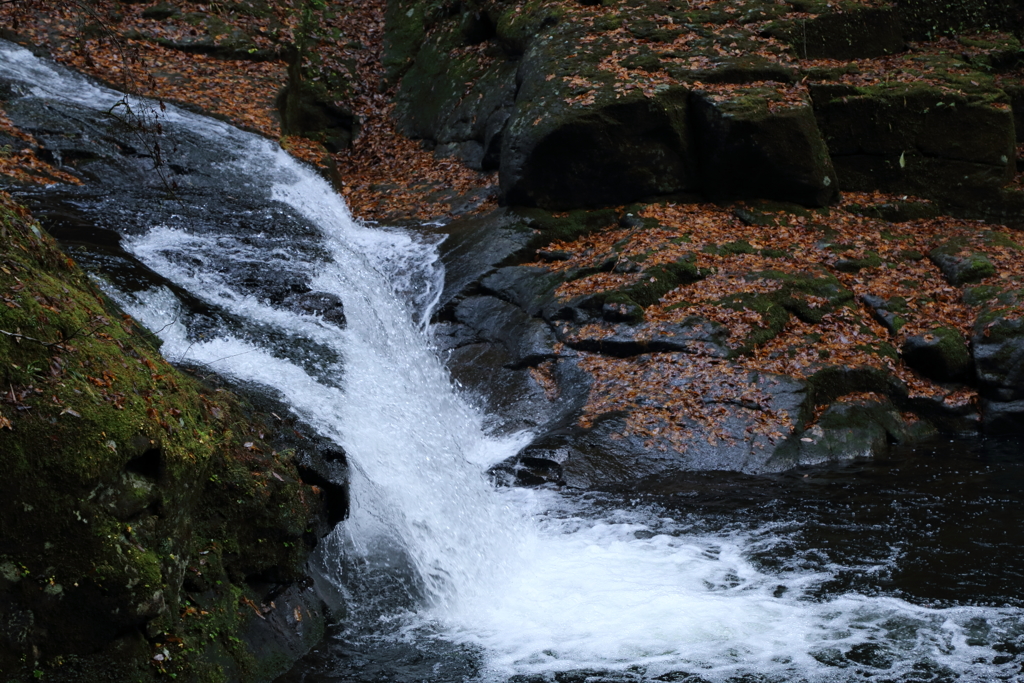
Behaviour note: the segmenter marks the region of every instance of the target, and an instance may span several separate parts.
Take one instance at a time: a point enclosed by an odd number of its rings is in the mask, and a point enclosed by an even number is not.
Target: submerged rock
[[[337,295],[325,292],[309,292],[302,294],[293,294],[284,298],[283,304],[296,312],[320,316],[326,321],[343,328],[346,323],[343,303]]]

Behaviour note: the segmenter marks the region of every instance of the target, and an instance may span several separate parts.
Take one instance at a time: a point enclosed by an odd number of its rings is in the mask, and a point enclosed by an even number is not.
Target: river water
[[[653,680],[691,682],[1024,681],[1024,556],[1024,457],[1017,442],[939,442],[897,452],[891,458],[764,477],[702,472],[667,481],[641,495],[494,487],[484,472],[529,442],[529,433],[494,433],[488,416],[454,386],[432,342],[430,320],[443,286],[442,244],[437,234],[361,225],[317,174],[293,160],[271,142],[192,113],[133,101],[135,110],[156,116],[177,149],[173,197],[157,192],[168,180],[147,170],[145,158],[126,160],[83,189],[60,188],[27,197],[36,207],[51,207],[48,223],[125,309],[159,335],[169,360],[213,371],[286,403],[295,416],[346,451],[350,472],[351,514],[320,547],[319,568],[346,605],[344,616],[317,650],[281,681],[560,681]],[[101,118],[121,97],[0,43],[0,75],[22,83],[17,107]],[[347,325],[295,307],[294,296],[311,293],[343,300]]]

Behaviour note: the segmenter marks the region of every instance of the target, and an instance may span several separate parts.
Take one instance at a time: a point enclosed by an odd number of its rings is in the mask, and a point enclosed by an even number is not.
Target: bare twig
[[[37,338],[17,332],[12,332],[0,329],[0,334],[20,340],[25,340],[34,342],[39,344],[46,348],[65,348],[68,343],[77,337],[88,338],[104,327],[108,327],[109,323],[105,323],[95,327],[84,334],[80,334],[85,328],[85,326],[79,328],[66,337],[54,342],[47,342]]]

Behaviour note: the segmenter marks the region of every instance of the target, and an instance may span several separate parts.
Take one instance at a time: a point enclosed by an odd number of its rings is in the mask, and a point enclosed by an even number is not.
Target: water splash
[[[212,232],[187,221],[157,222],[125,238],[125,247],[153,270],[224,315],[201,333],[180,301],[169,288],[114,293],[132,315],[160,334],[168,358],[201,365],[279,394],[305,422],[346,450],[351,463],[351,515],[328,545],[365,561],[344,564],[357,572],[381,566],[374,558],[398,551],[399,561],[382,563],[410,577],[405,587],[416,598],[389,621],[393,637],[460,643],[481,654],[483,679],[591,670],[605,675],[713,682],[757,674],[771,681],[936,680],[986,681],[1019,679],[1021,647],[1024,621],[1018,608],[920,607],[895,598],[846,594],[820,599],[815,589],[839,570],[828,566],[767,571],[750,560],[751,549],[779,532],[771,528],[705,531],[678,521],[658,508],[596,507],[550,491],[494,490],[482,474],[487,466],[516,452],[528,435],[495,438],[484,432],[484,417],[458,394],[429,342],[426,327],[440,296],[443,277],[436,241],[398,230],[372,229],[353,221],[342,200],[314,173],[268,141],[169,106],[163,121],[171,135],[193,136],[220,152],[224,161],[208,169],[211,186],[244,186],[281,212],[316,226],[310,233],[287,232],[268,218],[268,224],[246,232]],[[43,63],[18,48],[0,44],[6,76],[30,82],[33,95],[102,111],[122,96]],[[343,329],[321,317],[287,309],[239,285],[239,272],[304,273],[313,288],[343,299],[348,323]]]

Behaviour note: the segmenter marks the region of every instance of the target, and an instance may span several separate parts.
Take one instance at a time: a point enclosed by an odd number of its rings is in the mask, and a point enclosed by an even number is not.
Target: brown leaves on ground
[[[779,440],[793,428],[792,417],[784,410],[774,410],[770,404],[770,396],[757,384],[756,377],[743,367],[718,359],[682,353],[658,353],[625,359],[582,353],[578,364],[596,379],[579,424],[589,429],[597,416],[616,411],[626,411],[626,426],[623,436],[638,436],[646,439],[648,447],[685,451],[689,441],[699,437],[711,445],[733,442],[735,436],[722,427],[726,420],[738,417],[748,424],[744,432],[747,438],[761,436],[772,442]]]
[[[79,184],[80,180],[76,177],[52,166],[39,159],[35,151],[40,148],[35,138],[17,128],[0,105],[0,132],[25,143],[21,149],[15,149],[13,143],[0,148],[0,175],[7,176],[24,183],[54,184],[61,182]]]
[[[944,387],[918,374],[901,362],[896,351],[908,336],[924,334],[938,327],[951,327],[970,339],[978,313],[1002,292],[1024,289],[1024,249],[1014,231],[977,221],[942,217],[894,223],[858,215],[859,207],[919,200],[876,193],[847,194],[842,207],[815,212],[768,204],[732,205],[659,203],[644,206],[638,216],[657,221],[642,228],[614,228],[546,246],[545,251],[569,253],[568,260],[534,263],[562,272],[596,267],[613,259],[635,262],[644,268],[686,259],[713,272],[707,278],[673,289],[645,311],[645,321],[655,324],[679,323],[694,315],[725,325],[731,334],[727,343],[737,349],[750,334],[769,324],[758,311],[721,305],[737,295],[770,295],[783,287],[785,274],[817,273],[833,277],[855,297],[811,324],[792,314],[780,332],[729,362],[696,354],[657,354],[623,359],[584,354],[583,367],[594,375],[596,384],[580,424],[588,427],[603,411],[626,410],[632,432],[680,443],[692,438],[693,420],[714,435],[714,421],[698,398],[711,388],[742,372],[766,372],[806,379],[827,366],[876,367],[894,375],[907,386],[910,396],[929,397],[955,407],[976,401],[976,391],[966,387]],[[963,288],[949,284],[927,253],[952,239],[962,240],[965,252],[984,252],[996,268],[995,275]],[[645,277],[640,273],[601,272],[564,283],[556,292],[563,299],[625,288]],[[906,322],[896,333],[884,328],[861,301],[868,294],[887,300]],[[609,337],[615,329],[603,323],[578,329],[577,336]],[[991,294],[992,300],[968,306],[963,297],[968,286]],[[828,310],[829,300],[807,294],[803,300],[810,306]],[[785,420],[767,413],[762,417],[784,432]],[[773,276],[755,276],[768,270]]]
[[[319,142],[297,137],[280,138],[280,125],[274,99],[287,82],[284,48],[295,41],[299,17],[288,0],[270,0],[265,14],[240,11],[243,4],[172,2],[177,14],[160,20],[141,16],[149,5],[93,0],[84,12],[82,3],[24,0],[0,6],[0,21],[33,45],[49,50],[54,59],[136,95],[197,106],[252,131],[281,141],[282,147],[299,158],[329,170],[355,216],[368,219],[427,220],[446,215],[467,195],[481,195],[469,205],[479,211],[494,207],[493,192],[479,192],[496,184],[496,175],[475,172],[453,159],[441,159],[397,131],[392,117],[391,90],[381,87],[385,0],[368,0],[340,5],[317,28],[313,50],[321,72],[343,74],[350,86],[345,100],[334,103],[351,109],[360,120],[361,132],[351,148],[332,155]],[[77,182],[73,176],[43,164],[30,152],[0,156],[0,173],[23,182],[42,177],[44,181]],[[260,60],[223,58],[194,52],[190,45],[231,47],[239,43]],[[327,38],[333,32],[348,37],[345,41]]]

